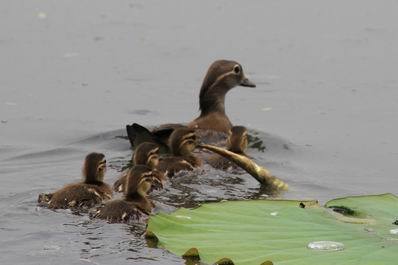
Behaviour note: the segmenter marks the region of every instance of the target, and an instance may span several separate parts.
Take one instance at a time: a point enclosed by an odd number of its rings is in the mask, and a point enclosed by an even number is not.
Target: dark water
[[[110,183],[118,177],[118,171],[130,157],[129,142],[116,137],[124,134],[125,123],[137,122],[148,125],[189,121],[197,115],[197,97],[202,79],[209,64],[219,58],[234,59],[242,63],[246,71],[257,84],[257,89],[237,87],[227,95],[226,109],[233,123],[249,127],[264,143],[266,150],[250,149],[249,154],[290,184],[290,191],[281,196],[285,198],[318,199],[323,202],[338,196],[390,192],[397,193],[398,128],[397,122],[398,100],[398,1],[391,1],[245,1],[65,1],[20,1],[5,0],[0,3],[0,151],[0,264],[182,264],[181,259],[160,249],[148,248],[142,237],[143,227],[104,223],[62,211],[56,212],[36,207],[37,195],[79,179],[82,160],[87,153],[93,151],[104,152],[111,164],[107,177]],[[164,191],[157,194],[158,210],[169,211],[180,205],[194,205],[201,201],[260,197],[265,195],[248,175],[236,176],[213,170],[208,176],[197,171],[169,184]]]

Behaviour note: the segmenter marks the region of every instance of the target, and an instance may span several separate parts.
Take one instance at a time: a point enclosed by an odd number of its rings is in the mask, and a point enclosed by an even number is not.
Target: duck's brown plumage
[[[110,222],[120,222],[141,221],[145,221],[155,205],[147,197],[147,193],[151,191],[152,186],[158,181],[151,168],[143,165],[138,165],[129,170],[126,188],[123,199],[114,200],[107,202],[96,211],[93,215],[93,217],[104,219]]]
[[[81,182],[67,185],[53,193],[47,194],[40,194],[38,200],[39,203],[53,209],[78,208],[89,208],[99,203],[112,197],[112,190],[110,186],[102,181],[106,170],[106,165],[105,156],[100,153],[91,153],[86,156],[83,171],[84,180]]]
[[[245,75],[241,66],[238,62],[229,60],[217,60],[210,65],[202,84],[200,91],[199,98],[200,116],[188,124],[188,127],[198,129],[209,130],[227,134],[232,127],[232,124],[225,111],[225,97],[228,91],[237,86],[255,87],[255,84],[250,81]],[[137,124],[126,125],[128,137],[133,147],[144,141],[148,141],[156,143],[160,145],[166,150],[165,146],[170,135],[174,130],[183,126],[180,124],[169,124],[160,126],[151,132],[147,129]],[[203,138],[199,135],[206,143],[215,143],[211,137]],[[209,136],[207,133],[203,135]],[[209,142],[207,142],[207,138],[209,138]]]
[[[212,130],[227,133],[232,128],[232,124],[225,111],[225,97],[228,91],[237,86],[243,86],[254,87],[255,85],[246,77],[240,64],[236,61],[222,60],[217,60],[209,68],[202,84],[199,97],[199,104],[201,113],[200,116],[193,121],[187,126],[201,129]]]

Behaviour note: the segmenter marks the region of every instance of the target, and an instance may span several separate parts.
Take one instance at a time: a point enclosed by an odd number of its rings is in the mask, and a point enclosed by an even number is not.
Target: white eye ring
[[[240,74],[241,70],[240,66],[239,65],[235,65],[233,69],[234,73],[236,74]]]

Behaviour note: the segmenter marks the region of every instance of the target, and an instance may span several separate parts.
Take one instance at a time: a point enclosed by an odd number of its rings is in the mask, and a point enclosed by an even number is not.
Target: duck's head
[[[235,61],[225,60],[217,60],[210,66],[204,79],[202,85],[200,92],[200,110],[203,112],[220,111],[224,111],[224,104],[225,94],[231,89],[236,86],[255,87],[255,84],[249,80],[247,76],[245,75],[242,67],[239,63]]]
[[[228,150],[232,151],[232,152],[240,154],[244,154],[246,147],[247,149],[248,143],[248,136],[247,129],[243,126],[235,126],[231,129],[227,142],[227,146]]]
[[[133,161],[134,165],[146,165],[152,169],[156,168],[158,166],[159,162],[159,147],[156,143],[145,142],[138,145],[133,155]]]
[[[85,159],[83,167],[83,175],[85,179],[85,183],[89,183],[91,184],[104,182],[103,181],[106,170],[106,164],[105,155],[101,153],[97,153],[93,152],[93,153],[88,154]]]
[[[185,127],[184,127],[174,130],[173,132],[170,136],[170,147],[173,154],[177,156],[182,156],[191,155],[192,151],[196,148],[198,144],[198,140],[194,129]]]
[[[155,186],[159,184],[159,181],[157,171],[152,171],[152,169],[147,166],[143,165],[137,165],[130,169],[127,178],[127,183],[125,191],[125,196],[133,199],[139,197],[146,198],[148,194],[153,188]]]

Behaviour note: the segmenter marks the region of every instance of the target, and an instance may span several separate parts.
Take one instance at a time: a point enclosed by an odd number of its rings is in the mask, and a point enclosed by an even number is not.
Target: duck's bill
[[[258,165],[253,161],[247,157],[242,155],[237,154],[223,148],[206,144],[202,144],[198,146],[200,147],[209,150],[222,156],[231,161],[243,169],[251,175],[264,186],[268,186],[272,189],[279,190],[287,190],[288,186],[286,183],[272,175],[267,169]]]
[[[251,81],[246,77],[242,80],[242,81],[240,85],[240,86],[249,87],[256,87],[255,83],[254,83]]]

